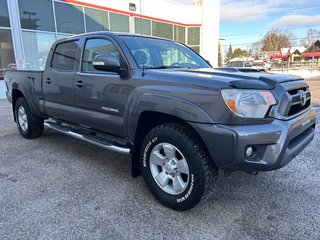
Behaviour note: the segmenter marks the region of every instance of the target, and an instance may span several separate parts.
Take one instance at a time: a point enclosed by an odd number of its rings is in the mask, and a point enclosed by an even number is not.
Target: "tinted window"
[[[48,0],[19,0],[19,11],[20,15],[21,27],[25,29],[39,30],[48,31],[55,31],[53,14],[52,1]]]
[[[86,29],[88,31],[86,32],[101,31],[105,31],[109,29],[108,18],[108,12],[89,8],[85,8]]]
[[[152,35],[155,36],[169,39],[173,39],[173,25],[165,23],[157,22],[153,21],[152,24]]]
[[[174,40],[178,42],[185,43],[185,27],[175,25],[174,28]]]
[[[55,2],[56,23],[58,32],[69,33],[83,33],[84,31],[84,21],[82,9],[81,7],[75,6],[68,4],[61,3]]]
[[[147,35],[151,35],[151,21],[149,20],[138,18],[133,19],[135,20],[135,33],[140,34]]]
[[[129,16],[125,15],[118,14],[114,13],[110,13],[110,29],[111,31],[120,32],[129,32]]]
[[[7,0],[0,0],[0,26],[6,27],[10,27],[9,15],[8,14]]]
[[[53,68],[59,71],[73,71],[74,66],[76,61],[76,56],[78,49],[78,42],[74,41],[73,41],[62,43],[58,45],[57,46],[53,55],[52,65],[52,69]]]
[[[83,56],[82,63],[82,71],[85,72],[92,72],[96,73],[101,71],[97,70],[93,67],[92,63],[95,57],[96,56],[100,54],[109,54],[117,56],[119,59],[119,53],[115,46],[111,41],[104,39],[88,39],[86,43]]]
[[[188,45],[200,45],[200,28],[198,27],[189,27],[188,30]]]

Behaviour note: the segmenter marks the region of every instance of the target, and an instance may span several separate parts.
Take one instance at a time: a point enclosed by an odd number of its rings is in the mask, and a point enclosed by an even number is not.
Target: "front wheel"
[[[153,195],[164,205],[177,210],[185,210],[190,209],[196,205],[203,197],[209,197],[213,184],[214,177],[217,173],[217,169],[213,165],[208,153],[199,139],[186,125],[175,123],[158,126],[152,129],[146,136],[143,142],[141,152],[141,171],[147,186]]]
[[[35,138],[40,137],[42,133],[44,128],[43,119],[37,117],[33,115],[32,114],[25,99],[26,98],[20,98],[16,101],[15,106],[15,114],[17,126],[21,135],[26,138]]]

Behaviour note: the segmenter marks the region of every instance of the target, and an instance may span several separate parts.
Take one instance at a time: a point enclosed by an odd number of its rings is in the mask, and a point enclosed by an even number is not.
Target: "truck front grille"
[[[291,96],[292,101],[291,102],[288,113],[288,117],[292,116],[306,109],[310,106],[311,102],[311,94],[308,88],[304,88],[300,89],[296,89],[288,92]]]
[[[298,114],[311,106],[311,95],[310,91],[308,87],[303,87],[301,88],[293,89],[286,91],[280,103],[279,109],[279,113],[284,117],[290,117]]]

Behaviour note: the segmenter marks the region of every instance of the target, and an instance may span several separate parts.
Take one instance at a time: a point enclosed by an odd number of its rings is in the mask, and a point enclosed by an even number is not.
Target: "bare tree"
[[[218,47],[218,67],[222,67],[223,63],[222,54],[221,49],[221,45],[219,42]]]
[[[260,40],[258,41],[257,41],[251,45],[251,49],[250,50],[251,54],[255,59],[259,59],[260,57],[260,55],[262,51],[262,41]]]
[[[272,31],[267,32],[265,36],[263,37],[261,41],[262,47],[262,51],[279,51],[282,49],[280,48],[290,47],[293,42],[292,40],[293,38],[291,33],[286,33],[282,30],[279,28],[275,29],[270,30]]]
[[[310,45],[320,38],[320,32],[314,29],[308,29],[307,34],[306,47]]]

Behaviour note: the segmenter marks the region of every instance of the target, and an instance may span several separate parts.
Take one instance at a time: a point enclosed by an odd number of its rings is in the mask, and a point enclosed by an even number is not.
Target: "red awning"
[[[286,55],[272,55],[271,54],[270,59],[286,59],[290,56]]]
[[[303,56],[306,57],[320,57],[320,52],[315,52],[311,53],[304,53]]]

